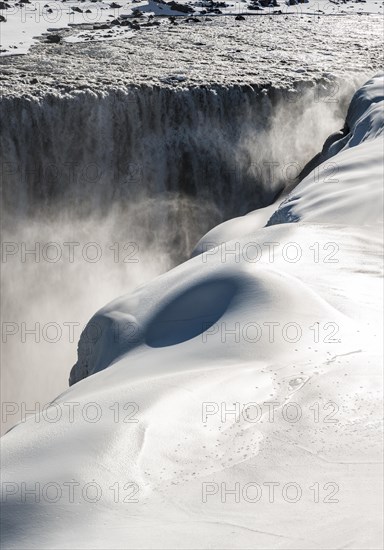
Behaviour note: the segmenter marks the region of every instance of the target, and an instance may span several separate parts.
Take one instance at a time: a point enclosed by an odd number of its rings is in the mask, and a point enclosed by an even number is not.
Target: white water
[[[268,204],[282,186],[290,185],[306,162],[320,149],[325,138],[342,126],[352,87],[345,86],[335,102],[326,97],[322,100],[310,89],[291,96],[282,91],[265,93],[246,87],[170,91],[159,88],[109,94],[84,92],[78,95],[38,99],[3,100],[3,193],[4,203],[3,240],[8,248],[3,248],[2,279],[3,283],[3,344],[2,397],[5,402],[14,402],[17,412],[2,426],[5,430],[23,417],[23,402],[29,410],[38,402],[42,406],[66,388],[70,369],[76,358],[76,345],[82,329],[92,314],[108,301],[151,279],[187,257],[200,237],[220,221]],[[33,248],[36,254],[24,254]],[[25,332],[35,328],[35,334]]]

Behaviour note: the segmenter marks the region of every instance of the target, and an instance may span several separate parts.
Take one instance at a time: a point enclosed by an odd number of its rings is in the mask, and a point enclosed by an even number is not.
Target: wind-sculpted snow
[[[331,222],[337,219],[339,223],[362,225],[375,224],[383,220],[383,200],[382,183],[384,178],[383,165],[384,138],[383,134],[384,124],[384,90],[382,78],[374,78],[358,91],[352,100],[346,119],[347,134],[323,150],[320,159],[323,163],[314,169],[312,173],[300,183],[269,220],[268,225],[293,221],[322,222]]]
[[[71,388],[59,396],[47,411],[16,426],[3,438],[4,548],[246,548],[269,549],[380,548],[381,451],[380,425],[381,409],[381,266],[382,234],[377,214],[378,192],[382,188],[377,163],[383,160],[377,121],[363,135],[355,131],[374,106],[383,77],[377,77],[355,95],[349,129],[353,143],[332,157],[343,175],[341,182],[316,182],[311,172],[286,201],[292,210],[287,221],[301,221],[264,226],[271,212],[254,213],[234,221],[231,239],[229,221],[224,228],[225,239],[205,248],[203,239],[197,256],[104,307],[91,319],[79,342],[78,361],[71,373]],[[25,493],[32,485],[41,497],[39,503]],[[284,202],[271,217],[286,215]],[[60,492],[55,502],[49,489]],[[214,237],[220,240],[220,227]]]

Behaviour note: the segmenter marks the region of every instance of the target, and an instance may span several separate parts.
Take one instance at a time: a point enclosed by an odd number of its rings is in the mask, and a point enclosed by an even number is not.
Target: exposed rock
[[[178,11],[184,13],[193,13],[194,11],[192,7],[187,5],[181,4],[178,3],[173,0],[167,4],[169,6],[171,10]]]
[[[46,37],[47,42],[50,43],[60,43],[61,40],[61,36],[57,34],[48,34]]]

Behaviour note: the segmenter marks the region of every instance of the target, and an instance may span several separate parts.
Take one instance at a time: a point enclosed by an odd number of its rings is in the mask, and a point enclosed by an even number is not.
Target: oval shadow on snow
[[[156,348],[170,346],[187,341],[203,333],[220,319],[227,309],[236,291],[236,285],[232,279],[216,279],[197,284],[178,295],[158,312],[150,322],[147,328],[145,341],[148,346]]]

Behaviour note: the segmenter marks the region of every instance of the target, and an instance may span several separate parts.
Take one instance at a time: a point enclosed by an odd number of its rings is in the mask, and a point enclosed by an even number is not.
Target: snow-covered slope
[[[383,199],[382,186],[377,183],[383,180],[384,120],[384,95],[383,82],[379,79],[369,82],[358,91],[352,101],[346,120],[346,126],[349,130],[346,135],[335,141],[326,149],[322,151],[320,159],[323,163],[310,174],[279,207],[270,220],[269,224],[301,220],[309,222],[331,222],[336,220],[340,223],[359,225],[375,224],[383,218]]]
[[[381,490],[380,390],[382,383],[381,348],[381,273],[382,227],[379,218],[382,181],[382,75],[368,82],[353,98],[348,117],[348,134],[338,152],[328,159],[337,164],[339,181],[321,180],[323,165],[307,176],[276,210],[251,214],[217,229],[214,235],[216,248],[203,239],[195,257],[135,291],[108,304],[93,317],[80,340],[78,361],[71,373],[71,388],[58,397],[47,410],[12,429],[2,440],[4,548],[303,548],[380,548]]]

